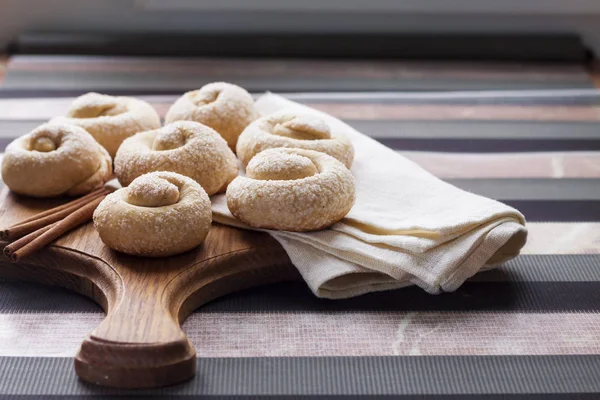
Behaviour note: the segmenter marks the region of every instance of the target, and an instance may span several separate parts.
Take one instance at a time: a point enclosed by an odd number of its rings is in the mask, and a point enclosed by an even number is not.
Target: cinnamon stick
[[[14,225],[3,231],[2,239],[7,240],[13,240],[24,236],[36,231],[41,228],[58,221],[66,217],[88,203],[98,198],[107,194],[109,190],[104,188],[98,192],[93,192],[81,198],[66,204],[63,206],[56,207],[51,210],[59,210],[50,213],[46,211],[30,218],[29,219]]]
[[[105,194],[110,192],[110,189],[105,187],[101,187],[81,197],[72,200],[66,203],[56,207],[47,210],[36,214],[23,220],[18,223],[19,225],[28,222],[39,219],[46,216],[62,210],[66,208],[71,206],[76,203],[82,204],[90,200],[99,194]]]
[[[36,237],[29,241],[23,241],[22,247],[12,246],[9,257],[12,262],[17,262],[22,258],[32,254],[49,244],[53,241],[67,232],[87,222],[92,219],[93,213],[96,208],[105,197],[107,195],[102,195],[87,204],[78,210],[72,213],[62,220],[56,223],[50,228]]]
[[[54,223],[42,228],[27,235],[6,246],[3,251],[4,255],[10,258],[12,253],[17,250],[21,248],[35,239],[53,227],[57,223]]]

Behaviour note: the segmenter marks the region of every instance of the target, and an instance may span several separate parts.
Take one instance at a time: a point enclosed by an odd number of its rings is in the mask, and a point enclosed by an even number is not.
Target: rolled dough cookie
[[[52,122],[67,122],[80,126],[86,130],[114,157],[123,140],[139,132],[156,129],[161,126],[160,117],[151,105],[144,101],[130,97],[116,97],[94,93],[87,93],[74,100],[68,112],[66,117],[55,117]]]
[[[199,122],[216,130],[227,142],[231,149],[235,150],[238,137],[243,130],[253,121],[259,117],[259,113],[250,94],[244,89],[238,86],[222,82],[216,82],[205,85],[201,89],[188,92],[181,97],[171,106],[166,115],[165,122],[169,123],[180,120],[189,120]]]
[[[205,240],[212,222],[211,202],[203,188],[192,179],[173,172],[153,172],[139,177],[133,181],[129,187],[120,189],[107,196],[96,209],[93,216],[94,225],[102,240],[108,247],[127,254],[153,257],[166,256],[182,253],[200,245]]]
[[[341,162],[326,154],[310,150],[277,148],[263,151],[251,160],[246,169],[247,176],[234,179],[229,186],[226,193],[228,208],[236,218],[253,227],[278,230],[297,231],[309,231],[323,229],[341,220],[351,209],[355,201],[355,185],[353,175]]]
[[[172,171],[190,177],[199,183],[209,195],[225,190],[228,184],[234,179],[238,172],[237,159],[222,137],[212,129],[199,123],[191,121],[177,121],[159,129],[140,133],[124,141],[115,158],[115,173],[121,184],[127,186],[136,178],[144,174],[155,171]]]
[[[95,141],[93,137],[82,128],[74,125],[66,124],[49,123],[39,126],[30,133],[16,139],[7,146],[2,162],[2,179],[11,190],[16,193],[36,197],[51,197],[63,195],[81,195],[100,187],[109,179],[112,173],[112,161],[106,150]]]
[[[328,154],[342,162],[349,169],[354,157],[354,150],[352,145],[345,135],[332,131],[325,121],[316,116],[299,114],[294,112],[282,111],[258,119],[248,126],[240,136],[237,143],[236,152],[244,167],[257,154],[266,149],[279,147],[304,149],[317,151]]]

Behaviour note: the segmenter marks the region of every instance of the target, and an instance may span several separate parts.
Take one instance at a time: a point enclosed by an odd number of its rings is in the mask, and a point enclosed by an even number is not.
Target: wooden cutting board
[[[112,251],[103,244],[91,222],[60,238],[50,246],[16,264],[11,263],[6,257],[0,255],[0,278],[27,280],[64,287],[92,298],[105,310],[106,318],[83,342],[75,359],[75,371],[85,381],[101,385],[124,388],[143,388],[170,385],[189,379],[195,374],[196,358],[195,351],[180,325],[193,310],[211,300],[223,295],[254,286],[300,278],[282,247],[268,234],[242,230],[214,224],[204,244],[196,249],[180,255],[167,258],[146,258],[129,256]],[[37,200],[14,195],[5,188],[0,194],[0,227],[7,227],[34,214],[60,204],[62,200]]]

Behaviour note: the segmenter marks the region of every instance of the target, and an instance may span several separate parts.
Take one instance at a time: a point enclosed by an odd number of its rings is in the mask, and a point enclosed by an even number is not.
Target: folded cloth
[[[461,190],[436,178],[411,161],[331,116],[273,94],[268,93],[258,99],[256,104],[263,116],[283,109],[316,114],[325,120],[332,129],[344,133],[355,146],[355,158],[351,169],[356,181],[356,202],[347,217],[327,230],[305,233],[267,230],[285,249],[291,260],[315,295],[334,299],[352,297],[370,292],[399,288],[414,284],[431,293],[456,290],[466,279],[483,269],[489,269],[517,256],[525,243],[527,235],[524,217],[520,212],[502,203]],[[216,222],[248,228],[229,213],[224,195],[213,196],[213,217]]]

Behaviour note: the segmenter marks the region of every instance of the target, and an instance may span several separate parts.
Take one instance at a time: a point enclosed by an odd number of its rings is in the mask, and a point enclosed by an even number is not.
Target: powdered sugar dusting
[[[226,141],[231,149],[235,148],[240,133],[253,121],[259,117],[259,113],[250,94],[244,89],[238,86],[223,82],[216,82],[205,85],[198,90],[187,92],[174,103],[167,112],[165,119],[166,123],[182,120],[196,121],[212,128],[220,134]]]
[[[305,231],[323,229],[342,219],[349,211],[355,200],[355,189],[353,176],[345,166],[334,158],[323,153],[308,150],[279,148],[266,150],[255,156],[258,160],[249,165],[249,176],[236,178],[229,186],[226,193],[228,207],[235,217],[252,226],[262,228],[293,231]],[[296,178],[297,169],[311,168],[301,159],[309,159],[318,172],[312,175],[300,178]],[[285,166],[292,166],[291,179],[285,180]],[[274,176],[278,176],[279,180],[270,180]]]
[[[206,191],[210,195],[224,190],[227,185],[237,174],[238,170],[236,157],[219,134],[209,127],[192,121],[177,121],[157,130],[140,133],[124,141],[115,158],[115,173],[122,185],[128,185],[137,177],[149,172],[158,171],[172,171],[190,177],[200,184]],[[168,143],[180,141],[185,142],[182,146],[171,149],[155,150],[153,148],[159,138],[166,138]]]
[[[94,213],[94,224],[103,242],[113,249],[130,254],[149,256],[164,256],[181,253],[199,245],[207,236],[212,220],[212,214],[210,200],[203,188],[190,178],[171,172],[155,172],[136,179],[129,188],[120,189],[105,198]],[[173,184],[180,194],[177,202],[162,206],[140,206],[129,202],[131,196],[160,196]],[[131,187],[135,188],[131,194]]]
[[[40,126],[31,132],[11,142],[7,147],[2,162],[2,176],[4,181],[10,189],[17,193],[38,197],[51,197],[66,194],[73,195],[84,194],[100,186],[107,181],[112,172],[112,161],[106,151],[82,128],[70,124],[48,123]]]
[[[128,188],[128,195],[127,200],[130,204],[148,207],[157,207],[175,204],[179,199],[180,194],[178,186],[168,180],[161,177],[155,174],[146,174],[134,180]]]
[[[239,137],[236,149],[237,154],[243,165],[247,165],[254,156],[262,151],[272,148],[294,148],[318,151],[329,155],[339,160],[347,167],[351,166],[354,156],[353,146],[343,133],[330,130],[325,121],[317,117],[304,115],[289,111],[283,110],[258,119],[250,124]]]
[[[82,127],[87,131],[114,157],[123,140],[139,132],[156,129],[161,126],[160,117],[149,103],[132,97],[116,97],[94,93],[89,93],[75,99],[66,117],[55,117],[51,122],[69,123]]]
[[[311,159],[307,157],[298,154],[281,152],[266,151],[259,154],[251,160],[246,169],[246,176],[253,179],[266,180],[292,180],[305,178],[317,174],[318,172],[317,168]]]
[[[273,125],[273,133],[282,136],[286,136],[297,139],[306,140],[331,139],[331,134],[330,129],[324,120],[314,115],[310,115],[290,113],[278,114],[268,117]]]

